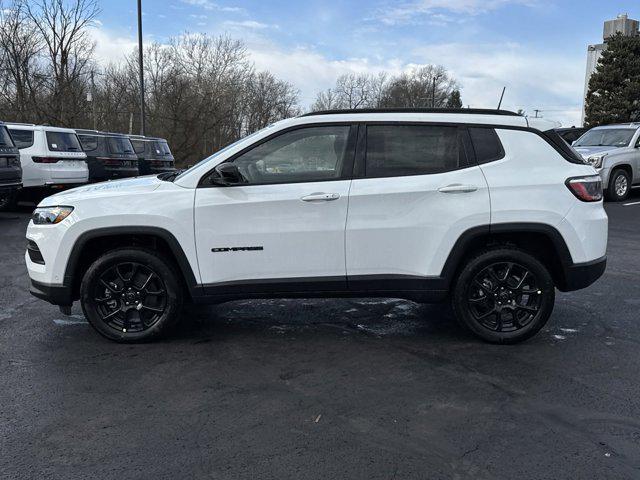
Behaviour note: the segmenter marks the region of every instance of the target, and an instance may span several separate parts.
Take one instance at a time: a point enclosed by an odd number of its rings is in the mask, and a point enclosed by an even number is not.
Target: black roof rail
[[[304,117],[320,115],[343,114],[352,114],[385,113],[431,113],[454,114],[468,114],[491,115],[514,116],[522,116],[515,112],[504,110],[482,109],[471,108],[465,109],[431,108],[381,108],[377,109],[341,109],[312,112],[301,115],[300,117]]]

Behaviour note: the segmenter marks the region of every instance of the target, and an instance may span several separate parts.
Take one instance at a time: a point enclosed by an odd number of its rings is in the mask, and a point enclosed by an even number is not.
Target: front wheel
[[[453,288],[452,303],[453,309],[458,320],[475,334],[487,342],[509,344],[526,340],[536,334],[547,322],[552,312],[555,299],[555,289],[553,280],[548,270],[537,259],[523,251],[511,248],[500,248],[483,252],[470,259],[460,273]]]
[[[607,199],[616,202],[624,201],[629,195],[631,187],[631,180],[629,175],[625,170],[617,169],[611,173],[607,189]]]
[[[182,293],[181,286],[174,268],[151,251],[133,248],[123,248],[106,253],[95,261],[89,268],[82,281],[80,289],[81,304],[85,315],[89,322],[101,335],[118,342],[128,343],[152,340],[165,334],[178,322],[182,303]]]

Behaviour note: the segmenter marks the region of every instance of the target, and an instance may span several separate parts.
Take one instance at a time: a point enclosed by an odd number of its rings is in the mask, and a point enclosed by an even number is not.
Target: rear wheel
[[[82,281],[80,292],[82,308],[89,322],[99,333],[108,338],[120,342],[136,342],[152,340],[168,332],[178,322],[182,303],[182,292],[178,277],[173,268],[153,252],[141,249],[125,248],[109,252],[99,258],[91,265]]]
[[[549,271],[534,257],[520,250],[509,248],[501,248],[483,252],[471,259],[461,271],[454,287],[452,298],[452,306],[458,320],[475,334],[486,341],[493,343],[516,343],[527,339],[536,334],[547,322],[552,312],[555,299],[555,287]]]
[[[607,199],[614,202],[624,201],[629,195],[631,187],[631,180],[629,175],[625,170],[617,169],[611,173],[607,189]]]

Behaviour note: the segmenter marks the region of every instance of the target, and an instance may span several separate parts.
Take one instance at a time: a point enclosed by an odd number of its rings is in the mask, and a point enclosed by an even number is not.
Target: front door
[[[195,235],[200,273],[207,294],[223,294],[237,292],[287,292],[322,289],[333,290],[346,288],[345,249],[344,240],[350,182],[353,160],[356,128],[349,125],[325,125],[299,128],[276,134],[230,159],[242,176],[242,183],[230,186],[219,186],[205,178],[195,195]]]

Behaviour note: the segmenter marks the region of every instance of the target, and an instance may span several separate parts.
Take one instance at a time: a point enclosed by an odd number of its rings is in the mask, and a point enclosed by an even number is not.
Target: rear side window
[[[133,147],[129,139],[125,137],[106,137],[107,145],[110,152],[116,154],[125,154],[134,153]]]
[[[92,151],[97,149],[98,145],[98,137],[91,135],[79,135],[79,139],[81,144],[84,151]]]
[[[367,130],[367,150],[365,166],[365,173],[367,177],[387,177],[432,174],[450,171],[468,166],[457,126],[403,125],[368,125]]]
[[[6,127],[2,126],[0,126],[0,147],[14,147],[14,143]]]
[[[60,151],[64,152],[73,151],[81,151],[82,149],[76,135],[77,134],[64,132],[46,132],[46,136],[48,147],[50,151]]]
[[[482,164],[498,160],[504,158],[505,152],[497,134],[493,128],[477,127],[468,128],[478,164]]]
[[[32,146],[34,142],[34,132],[31,130],[27,130],[9,129],[9,131],[17,148],[22,149],[28,148]]]

